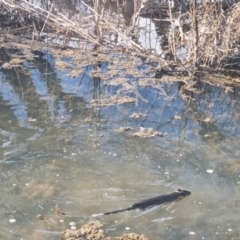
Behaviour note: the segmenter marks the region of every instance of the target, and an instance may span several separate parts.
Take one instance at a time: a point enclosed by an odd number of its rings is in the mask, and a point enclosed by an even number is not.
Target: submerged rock
[[[98,221],[90,221],[82,226],[80,229],[76,230],[67,230],[63,232],[62,236],[62,240],[110,240],[148,240],[148,238],[143,235],[139,235],[134,233],[124,234],[123,235],[118,237],[114,237],[106,236],[106,234],[102,228],[103,225]]]

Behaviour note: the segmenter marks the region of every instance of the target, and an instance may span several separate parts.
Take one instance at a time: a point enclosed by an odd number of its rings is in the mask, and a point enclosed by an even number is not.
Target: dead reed
[[[33,36],[41,36],[47,33],[51,32],[54,38],[65,38],[64,44],[68,44],[74,37],[87,44],[90,43],[95,47],[100,46],[113,48],[123,51],[127,51],[132,54],[141,56],[152,60],[160,62],[161,68],[175,66],[179,69],[192,73],[200,66],[220,67],[229,65],[228,59],[233,58],[239,53],[240,25],[240,3],[233,4],[228,9],[223,9],[221,0],[212,2],[204,0],[200,3],[197,0],[191,1],[189,6],[186,1],[184,5],[173,5],[172,1],[168,0],[164,9],[167,9],[168,17],[163,19],[151,18],[156,27],[158,22],[164,21],[169,23],[168,28],[165,32],[163,37],[167,40],[167,47],[163,46],[167,50],[167,54],[159,56],[160,55],[146,49],[139,43],[137,38],[139,29],[139,18],[142,8],[146,7],[146,1],[142,0],[134,0],[134,10],[129,26],[125,26],[121,11],[122,1],[116,0],[117,11],[113,11],[106,7],[106,1],[98,0],[93,0],[91,4],[85,2],[80,0],[75,3],[78,7],[77,14],[69,17],[58,7],[58,3],[53,1],[49,3],[42,0],[38,5],[34,4],[26,0],[0,0],[0,4],[5,11],[5,15],[18,14],[18,20],[21,26],[25,26],[31,31]],[[31,19],[27,23],[26,19]],[[13,24],[10,29],[14,28]]]
[[[189,7],[189,12],[187,12],[178,16],[179,22],[179,26],[175,27],[174,31],[180,35],[180,41],[173,41],[174,49],[179,49],[183,47],[187,50],[188,55],[182,63],[189,66],[196,67],[201,66],[222,67],[229,64],[225,61],[231,57],[236,57],[239,53],[239,48],[238,48],[240,36],[240,3],[236,3],[225,10],[222,7],[222,1],[215,1],[210,4],[209,1],[202,1],[202,5],[197,2],[199,1],[192,1]],[[188,25],[188,30],[183,30]],[[188,16],[186,19],[186,13]]]

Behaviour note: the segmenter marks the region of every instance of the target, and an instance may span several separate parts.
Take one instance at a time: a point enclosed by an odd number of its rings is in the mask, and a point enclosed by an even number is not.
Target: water
[[[143,101],[109,107],[101,107],[96,111],[89,102],[94,98],[93,89],[94,83],[89,75],[74,79],[62,72],[54,71],[54,59],[46,55],[36,61],[34,70],[26,65],[26,69],[31,69],[32,76],[17,75],[15,70],[2,70],[0,80],[0,185],[1,189],[0,206],[1,225],[0,239],[60,239],[61,231],[71,227],[70,223],[74,223],[77,228],[92,219],[91,214],[111,211],[127,207],[142,199],[172,192],[179,188],[190,190],[192,195],[169,206],[159,207],[142,212],[134,211],[95,218],[103,222],[108,235],[115,236],[130,232],[144,234],[151,239],[239,239],[239,218],[240,195],[239,191],[240,177],[238,120],[237,107],[238,96],[231,93],[226,94],[220,88],[201,86],[206,91],[201,95],[193,95],[194,101],[184,101],[179,94],[177,84],[163,86],[164,94],[154,87],[137,87],[140,94],[149,102]],[[151,127],[166,134],[162,137],[144,138],[131,136],[140,127]],[[108,95],[115,93],[119,87],[105,87],[99,83],[100,91]],[[131,126],[133,130],[129,132],[119,133],[115,130],[122,126]],[[141,112],[147,115],[143,118],[135,119],[129,116],[135,112]],[[46,75],[46,69],[53,74]],[[131,85],[138,78],[130,80]],[[43,216],[44,221],[40,219],[39,214]],[[108,68],[103,64],[102,69]],[[86,68],[87,73],[91,66]],[[206,120],[209,116],[211,121]]]

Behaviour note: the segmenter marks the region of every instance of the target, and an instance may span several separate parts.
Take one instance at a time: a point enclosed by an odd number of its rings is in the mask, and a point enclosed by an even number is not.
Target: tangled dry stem
[[[225,11],[221,8],[220,2],[216,1],[211,6],[207,4],[199,6],[195,6],[191,9],[190,14],[191,24],[191,28],[187,36],[187,42],[186,44],[189,49],[188,61],[196,63],[198,65],[204,65],[218,67],[222,65],[227,58],[235,56],[240,53],[238,48],[240,36],[239,18],[240,14],[240,2],[234,5]]]
[[[177,65],[179,70],[184,70],[191,74],[195,73],[196,67],[203,66],[219,67],[225,65],[229,65],[229,59],[234,57],[239,53],[240,26],[240,3],[235,4],[226,10],[223,10],[219,1],[209,4],[209,1],[202,1],[202,4],[198,4],[197,1],[191,1],[192,4],[184,12],[179,9],[173,11],[169,0],[167,2],[169,18],[167,20],[169,23],[169,29],[166,33],[165,39],[168,39],[168,53],[172,57],[167,60],[163,57],[148,51],[141,46],[138,42],[133,40],[123,23],[123,19],[120,14],[109,11],[104,8],[104,1],[94,0],[92,7],[81,0],[81,4],[85,6],[85,11],[79,13],[79,18],[71,19],[59,11],[54,2],[47,6],[48,10],[25,0],[15,2],[14,0],[2,0],[0,1],[10,12],[15,11],[22,12],[26,15],[30,15],[32,20],[37,19],[42,21],[41,27],[38,31],[39,36],[45,32],[51,30],[58,38],[64,35],[69,42],[73,37],[77,37],[82,41],[98,46],[102,46],[128,50],[133,54],[149,58],[160,63],[161,68],[170,66]],[[145,1],[139,0],[135,2],[135,12],[132,17],[131,25],[129,27],[137,36],[138,27],[138,23],[141,7]],[[110,33],[115,34],[115,41],[111,40]],[[185,53],[179,54],[183,48]],[[32,25],[36,28],[33,20]]]

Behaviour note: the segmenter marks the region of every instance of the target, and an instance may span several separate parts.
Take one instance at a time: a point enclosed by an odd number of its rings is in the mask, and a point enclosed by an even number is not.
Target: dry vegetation
[[[119,59],[117,67],[110,69],[107,74],[94,70],[91,76],[101,78],[109,85],[123,85],[120,95],[113,96],[112,104],[130,102],[135,100],[131,98],[120,99],[121,93],[125,91],[136,92],[134,86],[130,86],[125,77],[121,71],[127,70],[129,74],[141,78],[140,85],[145,86],[152,85],[160,89],[162,82],[181,82],[188,91],[194,89],[195,83],[188,79],[198,78],[200,74],[210,82],[224,87],[240,83],[237,69],[226,71],[226,67],[238,66],[237,57],[239,53],[240,21],[240,3],[236,3],[226,8],[222,6],[222,1],[215,1],[211,4],[207,1],[203,0],[201,4],[196,1],[190,1],[191,5],[183,1],[176,1],[173,7],[170,1],[164,1],[160,7],[158,17],[152,14],[152,21],[161,31],[164,27],[164,32],[161,36],[163,40],[161,44],[162,53],[157,53],[151,49],[145,48],[138,40],[141,29],[139,19],[142,9],[147,9],[146,1],[140,0],[134,2],[134,12],[127,24],[122,16],[121,9],[123,2],[119,0],[106,2],[98,0],[94,0],[87,3],[83,1],[76,1],[67,12],[61,2],[49,2],[42,0],[35,4],[25,0],[16,1],[10,0],[0,0],[1,10],[0,14],[1,24],[1,46],[12,46],[12,40],[15,35],[18,42],[23,41],[21,36],[26,36],[27,45],[24,51],[28,50],[28,55],[35,46],[39,50],[47,47],[49,49],[54,46],[67,47],[67,55],[69,56],[68,46],[73,46],[85,51],[86,49],[92,53],[86,53],[85,61],[81,60],[82,66],[93,63],[99,61],[112,62],[111,57],[107,57],[110,52],[116,56],[127,55],[121,59],[135,59],[127,65]],[[63,50],[58,57],[56,66],[61,70],[72,69],[72,75],[77,76],[82,73],[81,68],[76,67],[76,62],[80,62],[80,49],[78,56],[72,54],[74,64],[64,63],[60,57],[65,57]],[[147,78],[141,72],[136,70],[136,62],[138,57],[144,59],[145,63],[153,64]],[[231,76],[228,80],[218,80],[223,74]],[[209,81],[209,73],[217,74],[216,78],[212,76]],[[11,63],[4,63],[6,68],[11,68]],[[161,83],[156,77],[160,72]],[[145,30],[146,36],[149,30],[146,24]],[[21,65],[22,60],[14,65]]]

